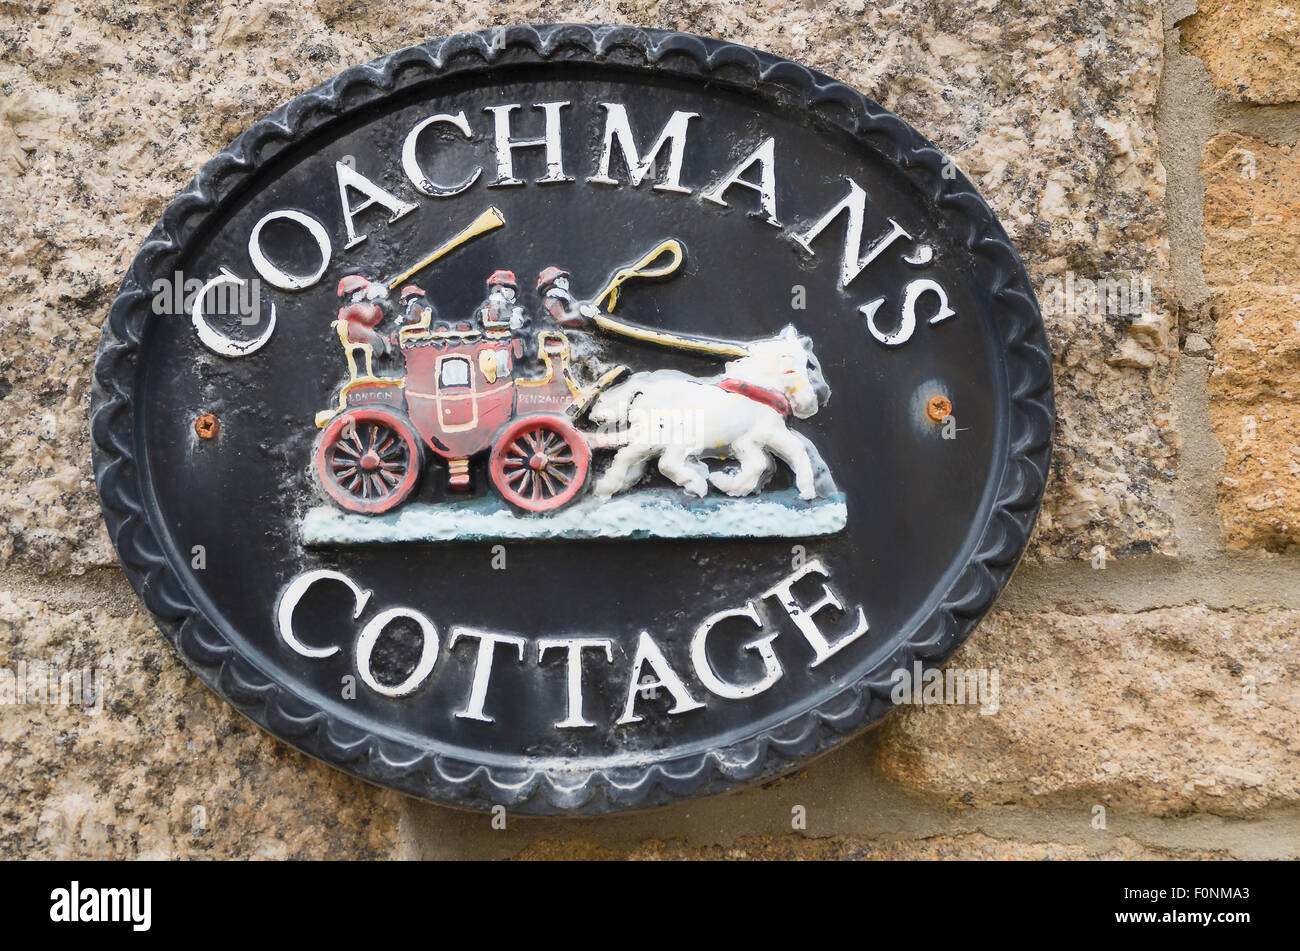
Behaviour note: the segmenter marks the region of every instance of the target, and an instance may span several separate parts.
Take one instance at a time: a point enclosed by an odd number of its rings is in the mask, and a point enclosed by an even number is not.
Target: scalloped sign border
[[[369,735],[320,711],[302,714],[303,702],[247,661],[193,599],[163,552],[136,460],[143,455],[132,400],[155,276],[172,274],[184,234],[195,234],[221,205],[253,178],[276,147],[414,84],[489,69],[496,63],[605,62],[713,84],[806,108],[865,143],[903,171],[920,193],[967,226],[963,239],[996,306],[1010,386],[1008,456],[993,509],[972,558],[933,613],[878,671],[943,662],[989,610],[1025,548],[1042,498],[1054,421],[1051,354],[1026,271],[990,208],[963,175],[944,177],[944,155],[904,122],[852,88],[788,60],[731,43],[672,32],[617,26],[557,25],[506,27],[464,34],[414,46],[348,69],[257,122],[210,162],[165,211],[132,264],[111,307],[96,356],[91,413],[94,470],[107,527],[127,576],[169,641],[201,679],[247,717],[304,752],[368,780],[426,799],[477,808],[500,804],[527,813],[610,812],[661,805],[685,796],[713,793],[782,773],[879,720],[892,707],[884,674],[845,685],[833,700],[740,743],[683,758],[633,766],[551,774],[540,770],[491,768]]]

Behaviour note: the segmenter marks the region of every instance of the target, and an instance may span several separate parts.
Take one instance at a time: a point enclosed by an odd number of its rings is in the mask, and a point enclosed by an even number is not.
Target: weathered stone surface
[[[1196,810],[1238,816],[1300,798],[1300,612],[1277,610],[1223,612],[1192,605],[1128,615],[1045,612],[1018,617],[997,611],[949,665],[998,669],[1000,693],[997,713],[983,716],[978,706],[908,706],[883,726],[877,761],[882,774],[904,785],[963,804],[1097,804],[1164,816]]]
[[[1202,0],[1197,13],[1181,23],[1184,47],[1204,61],[1216,87],[1234,99],[1255,103],[1278,103],[1300,101],[1300,6],[1288,0]]]
[[[1161,204],[1165,179],[1156,152],[1153,117],[1161,60],[1161,19],[1157,0],[1085,0],[1065,8],[1045,0],[962,3],[940,0],[882,6],[857,0],[794,6],[776,2],[623,2],[388,5],[336,0],[316,5],[288,1],[178,10],[172,4],[29,0],[0,4],[0,162],[5,178],[0,211],[7,279],[0,291],[0,332],[15,343],[0,353],[0,465],[9,476],[0,490],[0,562],[48,571],[78,569],[113,561],[96,509],[85,431],[90,368],[99,328],[128,260],[165,205],[207,159],[256,118],[343,68],[420,38],[510,22],[628,22],[728,37],[805,61],[867,91],[929,135],[975,179],[1007,226],[1041,290],[1070,274],[1092,281],[1136,273],[1155,288],[1151,307],[1124,315],[1099,312],[1095,306],[1047,316],[1057,363],[1060,424],[1053,479],[1035,550],[1041,555],[1079,556],[1102,544],[1115,556],[1170,548],[1168,497],[1175,451],[1165,394],[1175,347],[1161,293],[1167,270]]]
[[[1163,36],[1157,0],[1048,0],[784,3],[773,0],[376,4],[353,0],[242,2],[179,8],[153,0],[0,0],[0,257],[7,277],[0,292],[0,469],[0,566],[40,572],[77,571],[114,561],[97,512],[85,429],[91,361],[107,307],[128,261],[164,207],[205,161],[259,116],[345,67],[426,37],[514,22],[628,22],[732,38],[806,62],[870,93],[936,142],[989,198],[1034,275],[1056,357],[1059,424],[1053,474],[1031,557],[1088,557],[1099,544],[1110,557],[1172,550],[1171,488],[1177,448],[1168,394],[1177,342],[1170,317],[1163,174],[1153,131]],[[987,717],[971,706],[903,710],[859,749],[879,778],[972,820],[1004,802],[1174,816],[1197,811],[1233,816],[1292,809],[1300,796],[1296,611],[1229,612],[1187,607],[1134,614],[997,613],[953,663],[1000,669],[1000,713]],[[11,781],[0,795],[0,856],[77,857],[394,855],[400,800],[298,755],[247,723],[187,673],[146,617],[63,609],[0,592],[0,671],[24,662],[108,669],[107,707],[96,717],[74,706],[0,706],[0,768]],[[1219,504],[1229,545],[1279,550],[1300,542],[1300,413],[1295,404],[1300,368],[1300,158],[1295,149],[1226,134],[1206,147],[1204,271],[1217,323],[1213,335],[1188,334],[1185,352],[1213,359],[1211,419],[1227,456]],[[678,824],[632,845],[602,827],[545,837],[523,848],[519,858],[658,858],[1201,857],[1101,835],[1086,844],[961,832],[907,841],[889,835],[743,836],[729,845],[708,845]],[[1298,101],[1295,3],[1209,0],[1183,26],[1183,40],[1229,97],[1257,103]],[[1132,279],[1152,296],[1109,311],[1096,283]]]
[[[1225,133],[1209,141],[1201,164],[1206,183],[1204,269],[1215,312],[1215,364],[1211,379],[1211,418],[1225,453],[1224,472],[1219,494],[1219,506],[1229,546],[1280,549],[1300,543],[1300,174],[1300,148],[1275,146],[1246,136]]]
[[[1208,859],[1216,857],[1211,851],[1154,849],[1122,836],[1087,845],[996,838],[979,832],[905,840],[880,837],[839,835],[817,838],[796,835],[744,837],[730,846],[696,846],[677,840],[650,840],[630,848],[612,848],[581,840],[540,840],[532,843],[513,858],[517,860],[771,860],[784,861],[801,860],[824,861],[851,860],[1148,860],[1165,858]]]
[[[0,792],[0,858],[361,858],[390,856],[396,849],[398,796],[360,782],[290,749],[249,723],[186,671],[147,615],[114,617],[97,608],[65,612],[0,591],[0,765],[6,780]],[[63,670],[103,670],[103,702],[99,706],[29,702],[15,705],[5,691],[22,662],[29,676],[36,666]]]

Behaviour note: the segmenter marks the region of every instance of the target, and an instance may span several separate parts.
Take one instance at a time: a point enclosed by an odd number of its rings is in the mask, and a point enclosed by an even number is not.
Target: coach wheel
[[[589,469],[590,451],[584,438],[570,423],[559,417],[537,416],[518,419],[509,424],[494,443],[489,460],[490,476],[497,490],[511,505],[528,512],[543,512],[559,508],[573,499],[581,489]]]
[[[332,499],[346,510],[364,514],[378,514],[388,511],[406,499],[414,489],[419,469],[419,443],[409,425],[395,415],[381,410],[357,409],[337,416],[328,425],[318,441],[316,453],[316,468],[321,484]]]

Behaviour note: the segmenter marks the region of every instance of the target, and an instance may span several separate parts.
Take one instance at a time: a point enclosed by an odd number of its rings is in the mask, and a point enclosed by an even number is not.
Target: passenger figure
[[[389,340],[377,330],[385,315],[382,303],[388,300],[387,288],[380,282],[373,282],[360,275],[353,274],[342,277],[336,290],[341,303],[336,322],[354,380],[358,375],[355,359],[355,350],[362,350],[365,359],[366,377],[373,376],[373,359],[375,355],[386,355],[392,351]]]
[[[493,272],[486,281],[488,296],[475,312],[475,318],[481,326],[485,339],[508,340],[515,334],[523,335],[527,333],[529,321],[522,308],[516,302],[516,281],[513,271],[500,269]]]

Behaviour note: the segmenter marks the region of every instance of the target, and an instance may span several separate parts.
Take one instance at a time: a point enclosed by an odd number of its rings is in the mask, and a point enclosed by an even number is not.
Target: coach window
[[[441,364],[440,373],[440,388],[461,387],[470,386],[470,365],[468,360],[458,357],[445,359]]]

